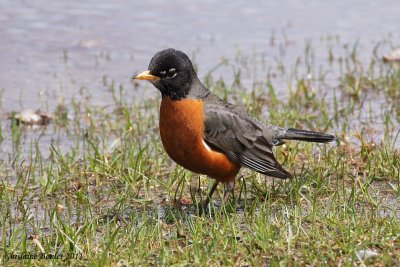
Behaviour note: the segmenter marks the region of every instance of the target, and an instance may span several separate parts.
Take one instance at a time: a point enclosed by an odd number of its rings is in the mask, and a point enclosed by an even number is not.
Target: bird
[[[328,143],[335,140],[335,136],[319,132],[288,128],[265,124],[250,116],[243,108],[235,106],[223,100],[214,94],[205,86],[200,81],[189,57],[184,52],[169,48],[158,52],[152,57],[147,70],[133,76],[133,80],[147,80],[161,92],[161,99],[159,119],[159,128],[162,144],[170,158],[178,164],[194,173],[206,175],[215,180],[207,196],[204,205],[208,205],[219,183],[225,183],[224,203],[234,190],[235,178],[242,166],[267,176],[285,179],[292,178],[291,174],[283,168],[275,158],[272,147],[284,144],[284,140],[293,140],[322,143]]]

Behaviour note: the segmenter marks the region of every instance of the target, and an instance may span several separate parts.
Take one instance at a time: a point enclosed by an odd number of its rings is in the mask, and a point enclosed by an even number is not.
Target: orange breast
[[[165,149],[169,156],[177,163],[187,169],[200,174],[204,174],[221,181],[228,182],[234,179],[240,168],[238,164],[234,163],[227,158],[225,154],[211,150],[204,142],[204,108],[202,100],[189,99],[175,100],[164,97],[161,103],[160,112],[160,120],[159,125],[162,142]]]

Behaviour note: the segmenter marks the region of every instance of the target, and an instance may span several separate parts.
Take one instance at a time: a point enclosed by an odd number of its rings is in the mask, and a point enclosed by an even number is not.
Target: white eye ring
[[[168,74],[174,74],[171,76],[167,76],[167,79],[172,79],[173,78],[178,74],[175,68],[171,68],[168,72],[170,73]]]

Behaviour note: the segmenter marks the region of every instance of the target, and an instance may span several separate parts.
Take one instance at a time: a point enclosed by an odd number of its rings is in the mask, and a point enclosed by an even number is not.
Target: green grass
[[[230,101],[245,106],[252,115],[263,121],[278,125],[324,131],[336,134],[340,139],[331,145],[324,145],[290,142],[276,149],[277,159],[296,176],[290,181],[269,178],[243,169],[237,179],[234,198],[225,206],[221,205],[222,185],[215,196],[209,213],[199,215],[197,206],[213,182],[206,177],[195,175],[173,164],[163,150],[158,132],[158,118],[159,96],[151,86],[143,84],[136,90],[154,90],[154,98],[139,100],[127,97],[129,89],[105,82],[104,86],[110,93],[110,104],[104,107],[91,104],[89,95],[82,95],[83,100],[73,99],[57,108],[54,121],[45,129],[36,129],[10,123],[1,125],[2,145],[11,144],[11,148],[0,162],[1,181],[0,188],[0,265],[11,266],[23,264],[36,266],[69,264],[74,265],[176,265],[180,266],[261,265],[400,265],[400,153],[399,149],[400,95],[400,70],[385,64],[372,55],[369,63],[359,63],[356,45],[335,56],[328,41],[325,65],[316,67],[312,44],[307,42],[304,53],[291,66],[278,59],[266,71],[258,66],[257,54],[247,55],[242,53],[232,62],[223,59],[218,67],[233,68],[232,82],[228,82],[210,72],[203,79],[212,91]],[[47,257],[61,255],[61,259],[10,259],[11,255],[39,255],[43,252]],[[362,251],[374,251],[376,256],[365,258]],[[335,79],[327,80],[335,69]]]

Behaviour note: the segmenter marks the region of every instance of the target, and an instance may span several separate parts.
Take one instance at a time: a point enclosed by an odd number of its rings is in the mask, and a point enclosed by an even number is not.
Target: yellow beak
[[[152,81],[160,80],[160,77],[150,74],[150,72],[148,71],[144,71],[140,73],[133,77],[133,79],[141,80],[145,80]]]

